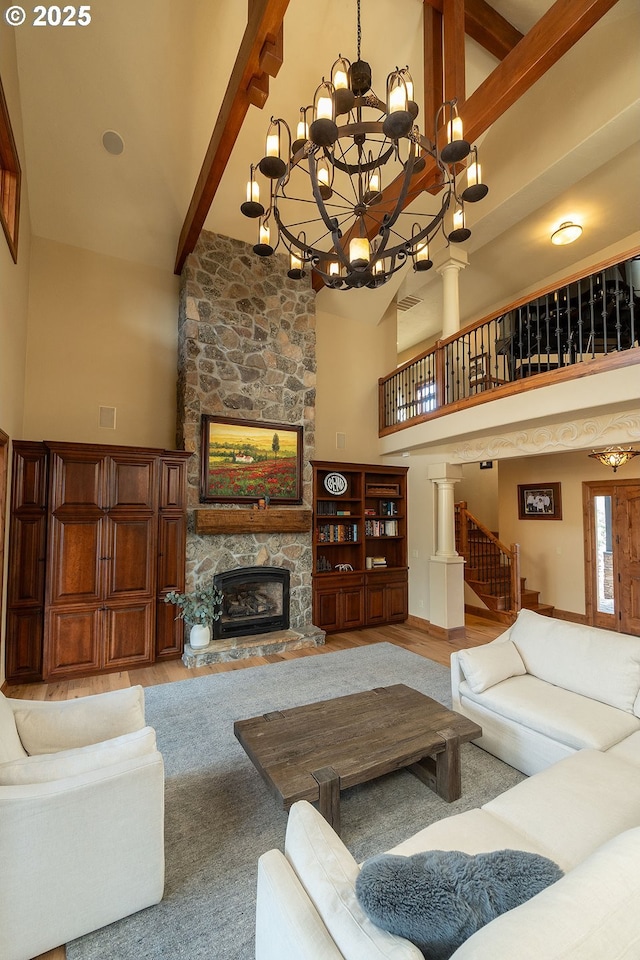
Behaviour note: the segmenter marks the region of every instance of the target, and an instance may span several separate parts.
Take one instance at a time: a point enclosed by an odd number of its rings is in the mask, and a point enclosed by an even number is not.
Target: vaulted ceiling
[[[92,6],[92,23],[85,28],[16,28],[16,37],[32,227],[35,235],[170,270],[196,237],[200,226],[254,243],[255,224],[239,214],[250,162],[260,159],[270,115],[295,119],[339,53],[355,58],[356,0],[251,0],[248,7],[238,0],[111,0]],[[493,7],[507,23],[503,27],[481,0],[468,0],[465,49],[465,85],[469,118],[480,143],[489,196],[472,214],[469,262],[461,289],[463,315],[469,317],[637,229],[639,204],[640,68],[636,50],[639,14],[637,0],[620,0],[544,74],[542,57],[532,57],[529,69],[542,75],[512,106],[506,102],[511,71],[491,75],[518,35],[549,28],[548,0],[494,0]],[[432,17],[437,0],[362,0],[362,54],[370,63],[378,92],[391,68],[410,64],[417,90],[433,88],[423,77],[425,19]],[[320,308],[376,323],[393,303],[411,294],[421,303],[400,317],[400,345],[404,347],[438,331],[440,283],[408,275],[377,291],[320,292]],[[248,24],[263,14],[277,21],[284,11],[283,64],[275,76],[280,50],[259,44],[265,75],[261,78],[247,52],[251,100],[258,103],[268,83],[269,96],[263,109],[242,105],[228,90],[247,89],[247,77],[232,77]],[[559,251],[547,241],[552,228],[571,215],[581,217],[586,230],[577,245]],[[586,18],[601,5],[598,0],[558,0],[553,9],[570,21],[579,7]],[[104,151],[102,136],[112,129],[124,140],[124,151],[116,157]],[[216,188],[206,186],[208,149]],[[526,48],[521,42],[510,56],[512,61]],[[446,13],[458,0],[442,0]],[[473,95],[485,81],[486,96]]]

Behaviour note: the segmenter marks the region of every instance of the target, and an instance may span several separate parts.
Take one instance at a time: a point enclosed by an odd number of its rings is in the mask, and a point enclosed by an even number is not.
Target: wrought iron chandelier
[[[290,257],[289,278],[303,278],[307,266],[315,270],[330,289],[378,288],[410,260],[416,272],[430,269],[430,245],[440,230],[448,243],[463,243],[471,234],[465,223],[465,203],[475,203],[487,195],[488,187],[483,183],[477,148],[465,141],[455,99],[444,102],[434,117],[433,142],[421,133],[416,120],[420,109],[413,98],[413,84],[408,67],[393,70],[386,79],[386,101],[381,101],[371,88],[372,78],[370,65],[360,59],[361,33],[359,0],[357,4],[357,60],[352,63],[340,55],[331,68],[330,80],[322,79],[310,106],[301,107],[295,139],[285,119],[272,117],[267,134],[265,156],[251,168],[242,214],[259,220],[259,240],[252,250],[261,257],[271,256],[282,242]],[[428,156],[435,162],[437,174],[428,194],[439,195],[440,208],[422,215],[404,212],[413,176],[425,168]],[[256,170],[269,180],[269,203],[266,208],[261,202]],[[399,221],[401,215],[414,219],[410,229],[402,230]],[[382,185],[394,182],[393,199],[385,198]],[[313,205],[311,217],[300,215],[301,204]],[[452,226],[447,231],[445,217],[451,209]],[[459,185],[462,177],[467,179],[463,190]]]
[[[627,463],[640,453],[640,451],[636,451],[631,448],[623,448],[619,446],[611,446],[600,452],[593,451],[588,456],[597,460],[603,465],[611,467],[615,473],[619,467]]]

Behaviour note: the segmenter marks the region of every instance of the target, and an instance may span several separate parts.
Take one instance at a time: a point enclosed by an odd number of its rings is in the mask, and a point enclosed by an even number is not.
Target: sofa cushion
[[[610,754],[592,750],[582,750],[514,786],[499,796],[483,805],[482,809],[525,834],[566,871],[573,868],[600,846],[619,833],[640,826],[640,778],[637,767]]]
[[[13,700],[12,705],[19,737],[28,754],[55,753],[111,739],[144,727],[144,692],[142,686],[136,686],[61,702],[49,702]]]
[[[486,709],[576,749],[590,748],[604,750],[640,729],[640,720],[629,713],[554,685],[529,675],[511,678],[489,688],[481,694],[475,694],[466,681],[460,683],[459,691],[461,698],[476,702]]]
[[[386,852],[406,856],[428,850],[457,850],[472,854],[488,852],[493,850],[510,848],[524,850],[550,857],[550,851],[515,826],[507,823],[483,809],[476,808],[435,821]]]
[[[640,688],[640,638],[542,616],[523,608],[511,628],[510,638],[518,649],[529,674],[566,689],[625,711],[632,714]]]
[[[280,850],[272,849],[261,856],[258,861],[255,954],[255,960],[282,960],[289,957],[298,960],[315,960],[319,956],[325,960],[343,960],[343,956],[337,948],[328,933],[325,925],[303,889],[290,865]]]
[[[635,733],[616,744],[607,751],[607,754],[630,763],[640,766],[640,731]]]
[[[24,757],[8,762],[0,763],[0,786],[42,783],[53,781],[103,768],[112,764],[139,757],[152,752],[156,746],[155,732],[150,726],[141,730],[107,741],[53,754],[44,754]]]
[[[14,760],[28,756],[17,733],[15,718],[11,704],[4,695],[0,691],[0,763]]]
[[[496,644],[489,644],[475,648],[460,651],[458,656],[461,667],[466,679],[474,693],[481,693],[488,688],[508,678],[526,674],[526,668],[517,649],[510,639]]]
[[[293,804],[289,813],[285,841],[285,854],[343,957],[379,960],[422,960],[422,954],[413,944],[379,928],[367,917],[356,898],[355,885],[359,870],[358,865],[335,832],[313,806],[304,800]]]
[[[637,905],[640,900],[640,829],[635,829],[615,837],[595,852],[552,887],[521,906],[504,914],[476,933],[457,950],[451,960],[478,960],[483,957],[493,960],[629,960],[640,957],[640,912]]]
[[[549,859],[518,850],[499,850],[474,856],[458,851],[432,850],[407,857],[382,854],[365,861],[356,881],[356,895],[367,915],[382,928],[411,940],[431,960],[448,960],[457,948],[481,927],[503,913],[523,903],[560,878],[563,872]]]

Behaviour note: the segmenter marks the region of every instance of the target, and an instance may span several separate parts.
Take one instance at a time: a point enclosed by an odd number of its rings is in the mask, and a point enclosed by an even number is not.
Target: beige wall
[[[164,271],[34,237],[31,266],[24,438],[164,447],[175,446],[178,291],[179,279]],[[116,429],[98,426],[99,405],[116,408]]]
[[[317,394],[316,399],[316,458],[346,462],[377,462],[381,459],[378,447],[378,403],[377,380],[394,367],[396,352],[396,331],[395,310],[391,309],[376,327],[364,322],[350,321],[319,310],[316,315]],[[336,434],[344,434],[344,448],[338,448]]]
[[[579,614],[585,614],[585,599],[582,485],[583,481],[605,481],[614,479],[613,471],[588,458],[587,452],[579,452],[501,461],[499,473],[499,520],[500,538],[507,543],[518,542],[521,548],[521,570],[527,581],[527,587],[541,591],[541,601],[550,603],[561,610]],[[562,520],[518,520],[517,484],[536,483],[561,482]],[[616,473],[616,480],[640,478],[640,458],[636,458]]]
[[[20,435],[23,428],[23,413],[25,382],[26,342],[30,248],[31,238],[28,196],[26,182],[23,178],[19,232],[18,263],[14,263],[3,233],[0,229],[0,427],[12,440]],[[2,17],[0,23],[0,59],[2,82],[23,173],[25,168],[22,127],[15,50],[15,30],[7,27]],[[7,553],[5,549],[4,569],[0,569],[0,613],[6,609]],[[3,614],[0,618],[0,685],[4,682],[5,672],[4,639],[5,619]]]
[[[498,460],[490,461],[493,465],[491,469],[480,469],[479,463],[467,464],[463,465],[463,479],[456,485],[455,494],[456,503],[462,500],[467,501],[467,507],[474,516],[491,531],[495,533],[499,531],[498,500],[498,485],[499,465]]]
[[[26,345],[26,325],[28,298],[30,234],[29,207],[26,180],[24,176],[25,164],[19,91],[15,50],[15,30],[6,26],[4,18],[0,18],[0,60],[2,81],[23,175],[19,232],[18,264],[14,264],[2,230],[0,228],[0,428],[13,438],[21,432],[23,412]]]

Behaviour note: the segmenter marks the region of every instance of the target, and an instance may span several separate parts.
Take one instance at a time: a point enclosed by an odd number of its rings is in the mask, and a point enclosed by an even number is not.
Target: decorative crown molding
[[[580,420],[572,421],[508,433],[503,435],[475,439],[463,443],[455,449],[455,457],[463,462],[473,462],[481,460],[500,459],[555,452],[569,452],[616,444],[627,444],[640,441],[640,410]]]

